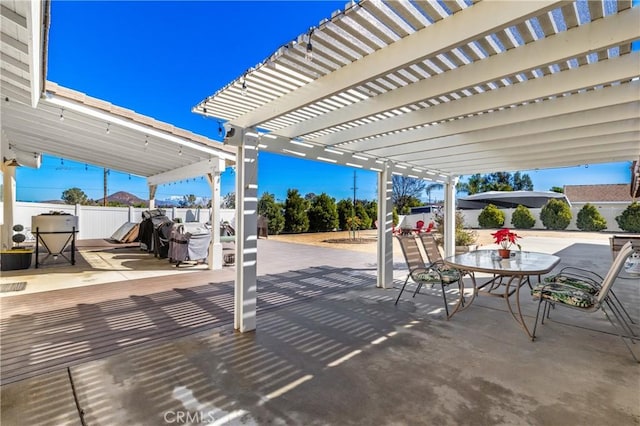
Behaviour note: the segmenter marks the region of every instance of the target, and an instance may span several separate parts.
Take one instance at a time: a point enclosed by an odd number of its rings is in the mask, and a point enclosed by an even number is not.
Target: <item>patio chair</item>
[[[625,319],[623,313],[628,314],[619,301],[611,291],[611,289],[626,261],[634,252],[640,252],[640,242],[629,241],[623,246],[606,275],[600,283],[591,283],[585,280],[579,282],[571,277],[567,278],[566,274],[553,281],[540,283],[533,288],[531,293],[534,298],[539,300],[532,336],[534,340],[539,318],[542,325],[545,317],[550,318],[550,308],[558,305],[586,312],[595,312],[601,308],[607,319],[612,325],[636,362],[640,362],[625,339],[626,336],[633,342],[638,339],[629,323]],[[615,322],[605,309],[605,305],[614,317]],[[542,315],[540,315],[540,311],[543,306]],[[625,332],[630,334],[625,336]]]
[[[413,297],[418,294],[422,286],[426,284],[434,285],[439,284],[441,288],[447,319],[450,317],[448,307],[445,288],[451,284],[458,283],[461,295],[462,295],[461,280],[461,275],[459,271],[452,269],[448,269],[440,259],[426,264],[419,248],[417,240],[413,235],[406,236],[401,235],[397,236],[399,242],[409,270],[407,277],[395,302],[397,304],[410,278],[418,285],[414,292]]]

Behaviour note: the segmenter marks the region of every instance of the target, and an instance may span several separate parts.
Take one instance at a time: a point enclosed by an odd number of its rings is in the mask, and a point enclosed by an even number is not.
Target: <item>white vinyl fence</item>
[[[607,222],[607,228],[602,231],[611,232],[622,232],[614,218],[619,215],[628,207],[630,203],[622,202],[610,202],[608,203],[589,203],[596,207]],[[417,221],[422,220],[426,225],[433,219],[433,215],[429,213],[400,216],[400,226],[415,227]],[[463,214],[466,228],[480,228],[478,221],[478,217],[482,210],[480,209],[474,209],[472,210],[461,210]],[[581,203],[573,202],[571,208],[572,220],[566,230],[578,230],[576,223],[578,213],[586,203]],[[536,220],[536,222],[533,229],[545,229],[540,218],[540,214],[541,208],[531,208],[530,211]],[[505,214],[505,220],[504,227],[513,227],[511,220],[515,208],[501,209]]]
[[[122,225],[127,222],[142,222],[142,213],[147,208],[87,206],[21,202],[17,202],[14,214],[14,223],[23,225],[27,231],[31,231],[31,217],[53,211],[66,213],[78,216],[79,231],[77,239],[101,239],[108,238]],[[167,217],[173,220],[179,219],[183,222],[196,222],[205,223],[210,220],[211,210],[195,208],[165,208]],[[234,226],[235,209],[221,209],[221,220],[230,222]]]

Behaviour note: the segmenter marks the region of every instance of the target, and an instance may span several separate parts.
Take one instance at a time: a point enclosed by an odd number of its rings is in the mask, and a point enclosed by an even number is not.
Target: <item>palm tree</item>
[[[443,184],[439,183],[430,183],[432,184],[428,184],[425,188],[425,190],[428,200],[428,205],[431,205],[431,192],[435,190],[440,190],[444,188]]]

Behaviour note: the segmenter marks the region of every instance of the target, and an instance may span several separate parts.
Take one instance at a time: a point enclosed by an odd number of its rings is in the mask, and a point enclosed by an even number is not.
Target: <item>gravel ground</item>
[[[376,230],[368,230],[364,231],[359,231],[356,236],[363,239],[371,239],[372,242],[356,244],[334,243],[327,242],[325,240],[349,238],[349,231],[344,231],[317,233],[289,234],[282,234],[268,237],[273,240],[295,243],[328,247],[363,252],[376,253],[376,246],[375,242],[376,234]],[[516,232],[524,238],[531,237],[541,237],[567,239],[565,238],[592,240],[601,240],[605,243],[613,233],[569,231],[527,230],[516,230]],[[477,229],[478,239],[476,244],[481,245],[490,245],[494,242],[490,234],[496,230]]]

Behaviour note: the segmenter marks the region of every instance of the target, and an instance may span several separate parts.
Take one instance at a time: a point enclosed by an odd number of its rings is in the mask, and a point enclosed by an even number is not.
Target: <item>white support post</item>
[[[444,205],[444,246],[445,256],[451,256],[455,254],[455,212],[456,210],[455,205],[456,185],[459,178],[456,176],[452,176],[444,187],[444,194],[445,198]]]
[[[236,266],[234,321],[235,328],[241,332],[256,330],[257,285],[257,182],[258,140],[257,133],[252,132],[248,136],[243,128],[242,142],[238,149],[236,160],[236,253],[235,258]]]
[[[13,233],[14,215],[14,211],[16,200],[16,181],[15,177],[16,171],[16,166],[9,166],[3,163],[2,165],[3,181],[3,211],[2,234],[2,249],[11,249],[13,245],[12,237]]]
[[[378,236],[377,259],[377,287],[384,288],[393,288],[393,235],[392,230],[393,226],[392,177],[389,163],[386,162],[382,171],[378,173],[378,227],[377,232]]]
[[[157,187],[157,185],[150,185],[148,186],[149,190],[149,209],[151,210],[155,208],[155,199]]]
[[[211,191],[211,206],[210,219],[212,236],[209,249],[208,265],[208,269],[222,269],[223,265],[223,251],[220,239],[220,203],[221,199],[220,194],[220,170],[224,168],[224,163],[221,167],[217,167],[214,172],[207,174],[207,178]],[[224,160],[220,160],[223,164]]]

